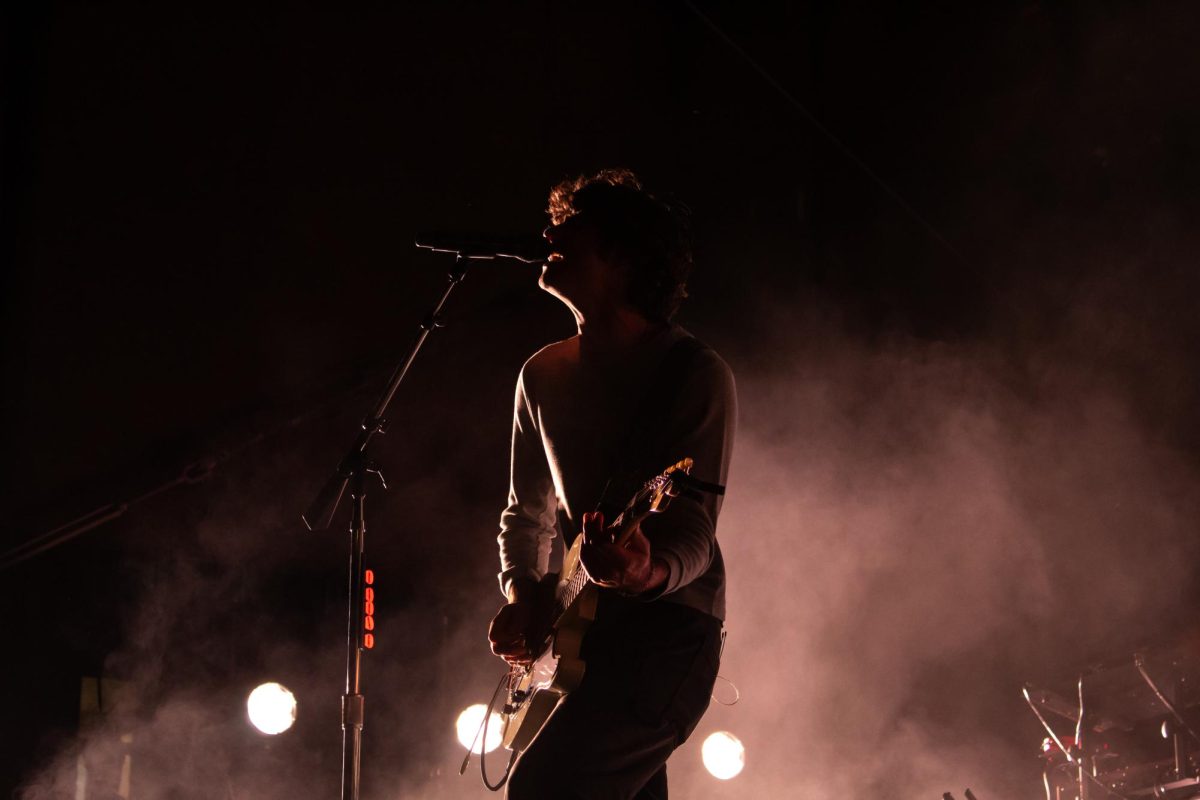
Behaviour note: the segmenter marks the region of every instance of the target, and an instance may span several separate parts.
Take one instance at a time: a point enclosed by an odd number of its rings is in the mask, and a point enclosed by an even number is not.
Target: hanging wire
[[[206,480],[218,466],[229,459],[232,454],[228,451],[206,457],[187,466],[175,477],[127,500],[104,505],[73,520],[29,539],[0,554],[0,571],[21,563],[103,525],[124,516],[132,507],[176,487],[200,483]],[[250,443],[256,443],[260,437],[256,436]]]
[[[722,681],[728,684],[733,691],[734,695],[732,701],[726,702],[718,698],[715,691],[709,695],[712,701],[724,706],[729,707],[736,705],[740,700],[740,691],[735,683],[731,680],[723,676],[718,674],[716,679]]]
[[[807,107],[743,48],[689,0],[683,0],[685,6],[769,85],[807,122],[815,128],[835,149],[860,170],[951,255],[964,265],[969,264],[966,258],[921,214],[896,190],[891,187],[879,174],[815,116]]]
[[[202,483],[230,463],[248,454],[256,447],[280,435],[301,427],[341,407],[347,398],[357,395],[373,385],[382,373],[382,369],[373,369],[311,407],[249,434],[232,445],[198,459],[187,465],[176,475],[134,496],[101,506],[53,529],[31,537],[0,554],[0,572],[24,562],[106,524],[124,516],[136,506],[161,494],[178,487]]]

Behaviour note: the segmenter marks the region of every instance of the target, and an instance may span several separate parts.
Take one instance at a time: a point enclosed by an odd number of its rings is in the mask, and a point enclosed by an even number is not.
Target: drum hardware
[[[1158,797],[1174,800],[1200,800],[1200,736],[1195,732],[1200,715],[1200,651],[1193,639],[1151,652],[1145,650],[1081,670],[1074,681],[1078,702],[1074,704],[1060,692],[1027,684],[1022,688],[1024,699],[1047,733],[1042,745],[1043,781],[1046,800],[1095,800]],[[1057,732],[1048,717],[1073,723],[1072,734]]]

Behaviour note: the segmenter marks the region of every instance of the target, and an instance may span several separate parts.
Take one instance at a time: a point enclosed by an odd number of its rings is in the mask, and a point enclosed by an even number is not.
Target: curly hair
[[[668,204],[646,191],[637,176],[629,169],[605,169],[591,175],[584,175],[561,182],[551,189],[547,211],[552,224],[558,225],[577,215],[582,215],[596,229],[603,256],[628,263],[631,270],[629,302],[650,320],[670,321],[687,295],[686,284],[693,264],[689,213],[685,206]]]

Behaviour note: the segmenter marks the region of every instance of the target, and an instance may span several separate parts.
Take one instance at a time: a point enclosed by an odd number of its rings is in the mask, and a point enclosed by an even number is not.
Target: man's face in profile
[[[551,245],[551,252],[544,266],[538,283],[541,288],[557,297],[573,309],[591,309],[597,305],[625,298],[626,271],[616,264],[602,257],[598,231],[579,213],[558,224],[544,229],[543,235]]]

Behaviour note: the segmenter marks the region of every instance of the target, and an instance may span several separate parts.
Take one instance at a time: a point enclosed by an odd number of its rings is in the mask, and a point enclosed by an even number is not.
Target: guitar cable
[[[718,699],[715,687],[715,680],[713,690],[710,694],[710,700],[724,706],[730,707],[736,705],[740,700],[740,691],[736,684],[730,679],[718,673],[715,679],[726,682],[733,691],[733,697],[732,701],[728,702]],[[722,660],[726,643],[727,631],[723,624],[720,636],[721,640],[718,658],[718,664]]]
[[[719,674],[715,677],[719,681],[724,681],[733,690],[733,699],[728,702],[717,697],[714,683],[714,691],[710,693],[710,699],[720,705],[730,707],[736,705],[740,700],[740,691],[736,684],[731,679]]]
[[[479,729],[460,766],[459,775],[464,774],[475,746],[482,736],[479,758],[481,778],[486,788],[493,792],[501,790],[507,782],[517,756],[515,751],[511,754],[503,775],[496,784],[492,784],[489,780],[486,768],[486,747],[488,727],[497,700],[502,690],[511,685],[513,674],[511,669],[503,674],[492,695]]]

